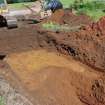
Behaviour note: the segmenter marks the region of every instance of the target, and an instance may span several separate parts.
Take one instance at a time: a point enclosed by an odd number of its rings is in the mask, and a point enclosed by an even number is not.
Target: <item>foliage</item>
[[[41,26],[44,26],[42,27],[48,30],[57,31],[68,31],[69,29],[69,27],[57,24],[56,24],[52,22],[48,22],[50,23],[45,23]]]
[[[78,31],[78,29],[82,26],[72,26],[72,27],[68,25],[62,25],[55,23],[51,22],[47,22],[47,23],[42,24],[42,27],[48,30],[57,32],[61,31],[65,32],[69,32]]]
[[[1,95],[0,98],[0,105],[4,105],[4,99]]]
[[[77,15],[78,14],[84,13],[90,16],[95,20],[98,20],[100,17],[105,16],[105,1],[101,2],[103,1],[92,1],[88,2],[90,1],[85,2],[82,0],[83,1],[78,1],[77,3],[77,0],[72,4],[72,8],[76,10],[77,11]],[[70,7],[71,9],[71,4]]]

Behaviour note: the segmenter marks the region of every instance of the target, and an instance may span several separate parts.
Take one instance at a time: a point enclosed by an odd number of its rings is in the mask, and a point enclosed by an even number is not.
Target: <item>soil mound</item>
[[[58,9],[60,10],[55,11],[52,15],[48,20],[49,21],[56,23],[62,24],[62,18],[64,15],[64,10],[62,9]]]
[[[66,10],[60,9],[56,11],[55,10],[55,14],[54,12],[49,20],[55,23],[63,24],[67,24],[71,26],[75,26],[79,25],[90,24],[92,21],[90,17],[83,14],[79,15],[79,16],[75,14],[73,14],[71,10]]]

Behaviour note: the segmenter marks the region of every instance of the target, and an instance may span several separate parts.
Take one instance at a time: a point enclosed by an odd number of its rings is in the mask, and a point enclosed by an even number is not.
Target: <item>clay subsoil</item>
[[[105,105],[105,76],[104,72],[105,68],[105,63],[104,54],[105,56],[104,36],[105,32],[104,31],[105,27],[104,25],[105,21],[104,17],[95,23],[88,17],[83,14],[79,16],[72,14],[70,10],[65,11],[59,10],[50,18],[46,21],[53,21],[63,25],[64,24],[68,24],[68,26],[82,26],[78,30],[74,31],[63,32],[59,31],[55,32],[46,30],[41,27],[42,23],[36,24],[27,24],[22,22],[19,26],[19,28],[15,29],[8,30],[5,28],[1,28],[0,31],[0,75],[10,83],[12,87],[16,89],[29,99],[34,105]],[[54,18],[58,15],[59,19]]]

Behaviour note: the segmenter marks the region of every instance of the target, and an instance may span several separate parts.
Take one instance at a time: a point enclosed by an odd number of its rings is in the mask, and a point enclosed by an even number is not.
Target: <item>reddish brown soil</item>
[[[91,28],[94,30],[99,31],[103,36],[105,33],[105,29],[104,31],[105,27],[105,17],[101,17],[103,18],[99,18],[101,19],[97,22],[92,24]]]
[[[48,32],[42,31],[43,32],[38,31],[41,33],[47,34],[46,35],[48,39],[45,39],[49,42],[47,43],[53,43],[56,48],[61,52],[65,53],[65,52],[70,55],[71,55],[75,58],[93,67],[102,70],[100,71],[104,71],[105,69],[105,46],[104,41],[105,43],[105,36],[104,38],[105,32],[105,17],[101,18],[98,22],[89,24],[90,25],[86,25],[82,27],[81,28],[80,30],[73,32],[55,32],[57,33],[52,32]],[[77,22],[79,23],[82,21]]]
[[[2,66],[0,70],[0,75],[2,75],[6,79],[17,89],[18,89],[31,100],[34,104],[34,105],[38,104],[39,105],[105,105],[105,96],[104,92],[105,86],[105,76],[100,73],[101,72],[96,72],[92,69],[87,66],[84,65],[71,59],[69,59],[71,65],[71,62],[74,62],[70,69],[66,68],[54,67],[48,66],[50,67],[43,68],[37,71],[34,71],[33,74],[28,74],[32,76],[27,78],[31,78],[32,81],[28,82],[23,82],[25,81],[21,79],[19,75],[16,74],[15,70],[13,70],[9,67],[4,65],[6,64],[5,63],[1,63],[0,66]],[[80,68],[83,68],[83,72],[82,73]],[[24,70],[23,70],[24,72],[26,71]],[[33,84],[32,82],[33,80]],[[31,86],[30,84],[31,82]]]
[[[65,10],[59,9],[61,10],[55,11],[56,12],[52,14],[52,16],[46,21],[49,21],[60,24],[68,24],[70,26],[76,26],[90,24],[92,22],[91,18],[83,14],[79,15],[79,16],[75,14],[74,14],[69,10]]]
[[[105,78],[104,73],[101,73],[100,70],[103,71],[105,70],[105,49],[104,40],[105,42],[104,33],[104,18],[102,18],[99,22],[92,24],[82,28],[76,32],[53,32],[40,29],[38,26],[32,25],[21,26],[20,28],[11,30],[8,30],[4,28],[0,29],[0,54],[11,54],[15,52],[18,53],[24,52],[32,50],[44,49],[50,51],[52,50],[53,52],[58,51],[61,53],[72,56],[72,57],[81,61],[95,68],[98,68],[99,71],[96,71],[96,69],[92,69],[89,67],[83,64],[79,63],[77,63],[77,61],[72,60],[70,61],[75,63],[72,65],[75,69],[69,68],[51,67],[42,68],[42,69],[38,71],[33,73],[30,77],[33,81],[37,81],[35,83],[35,87],[29,87],[29,83],[24,83],[11,68],[5,62],[1,61],[0,64],[0,75],[2,75],[14,86],[23,92],[34,104],[35,105],[105,105]],[[65,23],[71,20],[66,21],[62,24],[69,24],[69,26],[72,21],[74,25],[79,25],[81,24],[83,20],[74,15],[73,16],[76,18],[70,18],[73,20],[69,23]],[[83,68],[83,72],[78,72],[82,70],[76,65],[78,65]],[[92,21],[87,21],[87,23],[83,22],[86,24]],[[51,18],[53,18],[52,20],[54,20],[53,15]],[[79,20],[77,21],[77,23],[75,19]],[[59,24],[59,22],[61,21],[57,20]],[[76,72],[74,71],[76,68]],[[62,13],[58,13],[61,14],[62,16]]]

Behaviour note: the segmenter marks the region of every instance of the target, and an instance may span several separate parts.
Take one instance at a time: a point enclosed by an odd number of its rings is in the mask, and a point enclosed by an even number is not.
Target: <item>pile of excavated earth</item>
[[[70,10],[58,10],[48,19],[38,24],[28,24],[30,25],[22,24],[18,29],[8,30],[2,27],[0,30],[0,76],[7,81],[8,81],[9,85],[16,90],[18,94],[23,94],[21,101],[22,103],[24,97],[29,104],[38,105],[105,105],[105,65],[105,48],[104,44],[105,36],[104,38],[105,32],[105,17],[102,17],[99,21],[95,22],[92,21],[91,18],[83,14],[78,16],[73,14]],[[74,28],[77,26],[79,26],[78,30],[74,31],[68,31],[64,32],[59,30],[55,31],[47,30],[42,27],[43,22],[51,22],[49,21],[62,25],[66,25]],[[7,98],[1,91],[2,89],[0,88],[0,96],[4,97],[7,103]],[[5,85],[5,80],[3,80],[0,84],[2,83]],[[7,105],[18,105],[11,103]],[[20,102],[20,99],[16,98],[19,102]],[[29,105],[27,104],[21,104],[24,105]]]
[[[64,10],[61,9],[57,11],[53,14],[52,15],[47,21],[48,23],[50,21],[54,23],[62,24],[66,24],[70,26],[74,26],[85,25],[90,24],[92,21],[90,17],[83,14],[79,15],[73,14],[71,10],[68,9]]]

